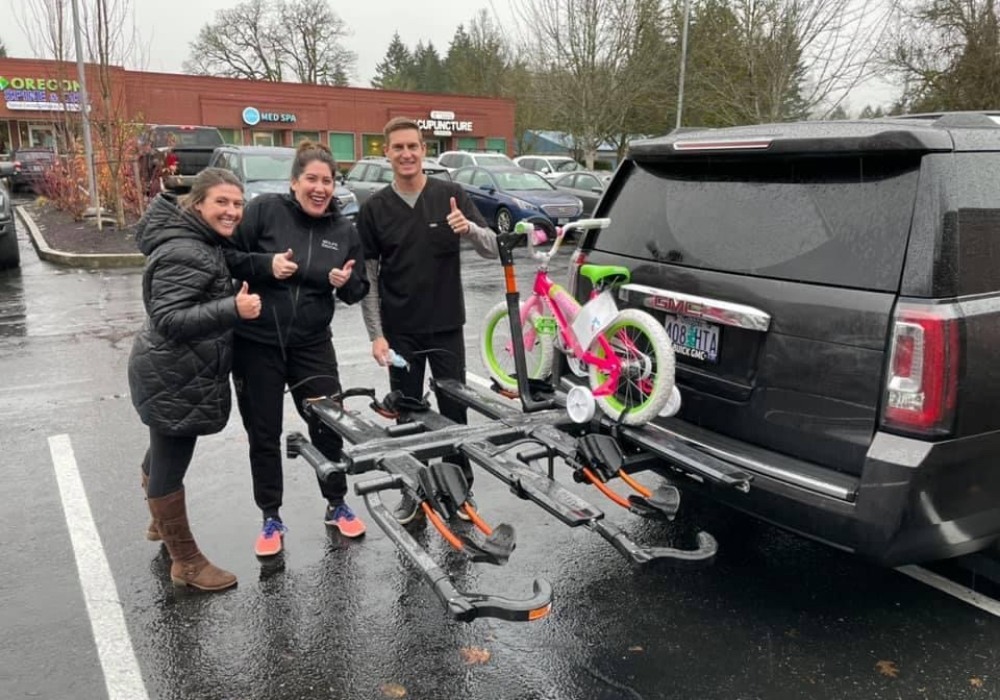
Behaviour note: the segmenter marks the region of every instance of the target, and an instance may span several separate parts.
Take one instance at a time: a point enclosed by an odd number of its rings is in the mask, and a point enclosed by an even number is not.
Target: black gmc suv
[[[987,113],[948,113],[861,121],[786,123],[685,133],[633,143],[594,215],[611,219],[610,228],[584,236],[572,258],[569,287],[583,300],[590,284],[577,273],[583,262],[624,265],[633,271],[632,282],[619,291],[623,305],[645,308],[664,322],[675,345],[683,407],[675,418],[659,419],[649,430],[669,431],[700,451],[728,461],[754,476],[749,494],[691,481],[689,487],[777,525],[889,565],[948,558],[987,547],[1000,536],[1000,123]]]

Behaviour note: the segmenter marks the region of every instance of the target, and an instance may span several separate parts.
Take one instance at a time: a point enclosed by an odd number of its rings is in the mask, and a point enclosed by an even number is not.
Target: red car
[[[30,148],[12,151],[12,160],[14,164],[14,172],[10,180],[12,191],[28,189],[37,193],[45,179],[45,174],[54,165],[56,156],[52,150],[41,148]]]

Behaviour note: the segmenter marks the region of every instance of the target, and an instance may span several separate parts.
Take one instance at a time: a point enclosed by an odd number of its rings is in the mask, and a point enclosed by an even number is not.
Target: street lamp
[[[682,31],[681,54],[679,77],[678,96],[675,128],[680,129],[682,122],[683,103],[684,97],[685,75],[690,4],[690,0],[684,0],[684,5]]]
[[[71,0],[72,6],[77,66],[80,87],[81,109],[84,142],[88,181],[92,211],[97,218],[98,229],[101,229],[102,225],[94,164],[94,160],[88,98],[82,48],[82,39],[77,0]]]

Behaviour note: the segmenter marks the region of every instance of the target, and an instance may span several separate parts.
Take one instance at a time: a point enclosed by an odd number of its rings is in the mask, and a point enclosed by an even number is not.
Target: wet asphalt
[[[601,700],[671,698],[767,699],[798,698],[1000,698],[1000,619],[899,574],[689,497],[675,523],[655,523],[625,513],[561,473],[563,483],[603,508],[611,521],[643,543],[686,543],[699,527],[716,535],[720,550],[714,565],[700,570],[635,570],[595,533],[565,527],[482,472],[475,484],[480,510],[488,520],[517,526],[518,547],[505,567],[465,563],[430,529],[417,536],[462,588],[527,598],[534,577],[546,577],[556,592],[553,614],[539,622],[451,621],[427,586],[372,521],[363,540],[347,543],[327,534],[316,480],[304,460],[287,460],[284,518],[289,528],[283,560],[263,565],[251,552],[260,519],[252,500],[246,441],[235,410],[226,431],[200,440],[186,483],[192,527],[206,555],[240,577],[237,590],[213,595],[183,593],[171,587],[165,553],[142,537],[148,516],[139,487],[139,467],[147,437],[129,402],[125,370],[132,337],[142,322],[140,270],[74,270],[40,262],[21,230],[22,268],[0,272],[0,473],[5,488],[0,571],[0,698],[120,699],[98,653],[50,452],[50,438],[64,434],[70,441],[100,542],[117,594],[148,699],[273,700],[424,698]],[[340,307],[333,324],[344,384],[387,390],[387,380],[371,359],[358,308]],[[499,265],[465,255],[470,370],[483,373],[474,345],[479,321],[503,293]],[[290,401],[286,405],[286,429],[303,429]],[[351,503],[366,517],[361,500],[352,495]]]

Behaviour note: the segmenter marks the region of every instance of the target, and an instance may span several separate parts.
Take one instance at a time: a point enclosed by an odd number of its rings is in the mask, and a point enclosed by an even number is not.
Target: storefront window
[[[242,129],[218,128],[224,143],[232,145],[242,145]]]
[[[457,139],[457,150],[476,150],[478,147],[478,139],[474,137],[461,137]]]
[[[383,149],[384,139],[383,134],[366,134],[362,136],[363,151],[362,156],[380,156],[384,155]]]
[[[317,131],[295,131],[293,134],[293,146],[295,146],[303,140],[309,140],[315,143],[320,142],[320,133]]]
[[[6,121],[0,121],[0,155],[8,155],[12,147],[12,142],[10,136],[9,123]]]
[[[506,140],[502,138],[486,138],[486,150],[493,151],[506,154]]]
[[[254,131],[252,135],[253,137],[253,146],[273,146],[280,145],[280,135],[274,133],[269,131]]]
[[[355,139],[353,133],[329,133],[329,145],[334,158],[338,163],[353,162],[356,160],[355,155]]]

